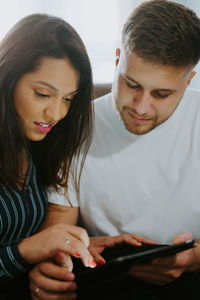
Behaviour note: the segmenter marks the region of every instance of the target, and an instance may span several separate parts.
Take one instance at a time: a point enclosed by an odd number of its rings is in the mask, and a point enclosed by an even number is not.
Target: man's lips
[[[153,119],[147,118],[149,119],[145,118],[147,119],[144,118],[141,118],[137,116],[136,116],[132,113],[129,111],[128,112],[129,115],[136,123],[141,124],[145,123],[152,120]]]

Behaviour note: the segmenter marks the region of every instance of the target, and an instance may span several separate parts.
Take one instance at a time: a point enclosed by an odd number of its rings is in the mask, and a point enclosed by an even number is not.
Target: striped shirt
[[[19,241],[36,233],[44,218],[47,210],[47,205],[48,205],[46,192],[40,183],[36,175],[36,167],[32,164],[27,173],[27,177],[25,190],[23,191],[16,187],[8,187],[3,184],[0,184],[0,278],[6,278],[4,279],[14,278],[22,272],[27,271],[31,266],[23,259],[18,250],[18,246]]]

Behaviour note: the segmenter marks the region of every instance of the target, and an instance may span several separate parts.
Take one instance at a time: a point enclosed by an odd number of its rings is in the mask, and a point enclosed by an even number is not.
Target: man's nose
[[[151,107],[151,97],[148,91],[140,91],[140,92],[135,95],[134,94],[133,103],[133,107],[137,113],[138,115],[142,115],[148,113]]]

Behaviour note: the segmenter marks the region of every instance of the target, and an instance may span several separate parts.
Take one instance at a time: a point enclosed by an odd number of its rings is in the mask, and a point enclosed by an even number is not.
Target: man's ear
[[[196,72],[194,71],[192,71],[189,76],[188,80],[187,81],[187,85],[188,87],[192,79],[196,74]]]
[[[116,68],[119,62],[120,56],[120,50],[118,47],[116,50],[116,62],[115,60]]]

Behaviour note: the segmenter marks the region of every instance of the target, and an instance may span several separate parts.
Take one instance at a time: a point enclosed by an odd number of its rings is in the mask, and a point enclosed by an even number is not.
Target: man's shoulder
[[[200,105],[200,91],[199,89],[195,89],[187,88],[186,93],[185,91],[184,98],[187,100],[192,101],[198,105],[199,103]]]
[[[185,93],[181,102],[182,102],[182,112],[183,114],[187,113],[188,118],[191,117],[193,121],[197,119],[200,120],[200,90],[188,88],[185,92]]]
[[[110,115],[113,110],[112,99],[112,94],[110,93],[103,96],[96,99],[95,98],[94,105],[95,119],[95,123],[99,123],[106,122],[110,120]]]
[[[111,99],[111,93],[107,93],[109,94],[105,94],[105,95],[95,99],[94,102],[94,104],[95,110],[99,110],[104,108],[106,105]]]
[[[198,128],[195,132],[199,132],[200,120],[200,90],[194,89],[190,89],[188,88],[185,92],[185,93],[180,103],[180,108],[178,108],[178,114],[176,114],[177,118],[174,118],[181,124],[181,128],[185,130],[184,131],[185,133],[187,129],[190,135],[193,134],[193,137],[197,138],[200,142],[199,135],[199,133],[194,135],[194,128]]]
[[[112,94],[110,93],[96,99],[94,102],[95,113],[94,118],[95,122],[94,123],[94,131],[92,143],[89,153],[91,154],[99,155],[99,153],[103,151],[102,146],[103,145],[105,145],[107,141],[110,141],[110,137],[113,136],[113,131],[115,131],[115,124],[116,126],[114,115],[114,108],[112,98]],[[103,143],[101,142],[104,141]]]

